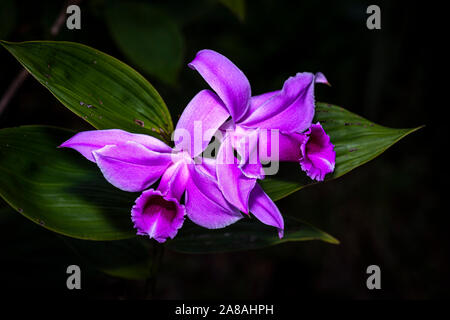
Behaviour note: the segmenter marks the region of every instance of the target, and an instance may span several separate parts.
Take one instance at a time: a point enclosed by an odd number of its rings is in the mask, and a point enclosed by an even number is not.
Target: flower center
[[[160,215],[164,219],[171,222],[175,218],[177,211],[177,207],[175,202],[164,199],[161,195],[153,195],[144,206],[143,213],[144,216],[149,216]]]

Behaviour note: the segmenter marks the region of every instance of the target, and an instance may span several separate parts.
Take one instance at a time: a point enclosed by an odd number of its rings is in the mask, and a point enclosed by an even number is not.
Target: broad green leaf
[[[231,11],[242,21],[245,19],[245,15],[246,7],[245,0],[220,0],[221,3],[225,6]]]
[[[186,223],[175,238],[167,242],[167,246],[172,250],[185,253],[211,253],[237,251],[255,249],[271,246],[286,242],[291,242],[313,240],[320,240],[334,244],[339,244],[339,241],[330,235],[306,223],[291,217],[284,216],[285,224],[285,233],[282,239],[279,238],[275,228],[263,224],[255,219],[244,219],[224,229],[212,230],[199,227],[191,223]]]
[[[421,127],[410,129],[399,129],[389,128],[375,124],[363,118],[340,107],[324,103],[317,103],[315,120],[320,122],[329,136],[335,148],[336,154],[336,164],[334,172],[326,176],[325,181],[337,178],[362,165],[378,156],[394,144],[409,134],[421,128]],[[259,182],[272,199],[276,201],[306,186],[314,184],[312,180],[308,179],[298,165],[298,169],[296,173],[291,171],[289,180],[284,180],[277,178],[268,178]]]
[[[112,36],[120,49],[130,60],[134,64],[147,73],[156,77],[162,81],[169,84],[175,84],[183,59],[183,38],[180,30],[177,24],[161,10],[150,4],[133,2],[119,2],[115,1],[108,5],[106,11],[106,20]]]
[[[138,73],[130,67],[116,59],[97,50],[81,44],[69,42],[36,41],[16,43],[1,41],[1,43],[25,68],[60,101],[68,108],[98,129],[122,129],[130,132],[143,133],[166,139],[173,129],[171,118],[168,110],[164,102],[156,90]]]
[[[39,225],[61,234],[77,238],[95,240],[112,240],[129,238],[135,235],[130,217],[130,209],[138,195],[121,191],[110,185],[103,177],[95,164],[88,161],[72,150],[66,149],[60,149],[56,147],[72,136],[73,132],[57,128],[40,126],[24,126],[24,127],[0,129],[0,195],[16,210]]]
[[[3,39],[7,37],[14,27],[15,22],[16,18],[16,6],[14,1],[12,0],[3,0],[1,1],[0,2],[0,39]]]
[[[135,280],[147,279],[151,277],[152,266],[150,254],[150,247],[147,239],[140,237],[123,240],[109,241],[92,241],[82,240],[64,237],[64,242],[84,261],[88,264],[105,273],[112,276],[126,279]]]

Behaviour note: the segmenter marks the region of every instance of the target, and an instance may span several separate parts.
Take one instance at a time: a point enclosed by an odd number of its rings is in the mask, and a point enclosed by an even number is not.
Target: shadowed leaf
[[[59,235],[26,221],[21,217],[9,206],[3,207],[3,202],[0,198],[0,222],[3,229],[8,230],[2,234],[4,241],[9,241],[2,248],[3,258],[0,262],[10,264],[16,261],[25,265],[36,265],[41,268],[65,270],[68,265],[74,264],[78,265],[83,269],[85,264],[112,276],[127,279],[148,279],[151,275],[151,263],[149,243],[148,239],[135,237],[130,239],[111,241],[98,241],[80,240]],[[33,247],[30,251],[30,243]]]
[[[284,216],[285,222],[285,235],[281,240],[277,234],[276,229],[263,224],[255,219],[244,219],[224,229],[211,230],[199,227],[191,223],[186,223],[175,238],[167,242],[167,246],[172,250],[185,253],[204,253],[225,252],[246,250],[262,248],[286,242],[292,242],[314,240],[320,240],[337,245],[339,241],[330,235],[306,223],[294,218]]]
[[[220,0],[221,3],[225,6],[231,11],[242,21],[245,19],[245,15],[246,7],[245,0]]]
[[[64,242],[85,262],[99,270],[109,275],[116,277],[133,280],[139,280],[151,277],[151,261],[149,244],[146,238],[138,237],[129,239],[112,241],[92,241],[82,240],[64,237]]]
[[[36,223],[53,231],[76,238],[95,240],[115,240],[133,237],[135,234],[130,217],[130,210],[138,194],[123,192],[115,188],[106,181],[95,164],[87,161],[74,151],[66,149],[57,149],[58,145],[72,136],[73,132],[57,128],[40,126],[24,126],[24,127],[0,129],[0,196],[6,200],[14,209]]]
[[[3,0],[1,1],[0,2],[0,39],[2,39],[6,38],[13,29],[15,25],[16,15],[16,6],[14,1],[12,0]]]
[[[125,2],[114,2],[107,6],[106,14],[107,22],[113,38],[121,50],[130,60],[135,65],[147,73],[156,77],[166,83],[175,84],[183,59],[183,38],[178,26],[172,19],[159,9],[147,3]]]

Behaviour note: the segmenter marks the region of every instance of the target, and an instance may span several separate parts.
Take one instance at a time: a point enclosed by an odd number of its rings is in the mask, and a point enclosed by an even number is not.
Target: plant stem
[[[30,74],[24,69],[22,69],[14,79],[4,94],[1,100],[0,101],[0,116],[8,104],[22,84],[28,76]]]

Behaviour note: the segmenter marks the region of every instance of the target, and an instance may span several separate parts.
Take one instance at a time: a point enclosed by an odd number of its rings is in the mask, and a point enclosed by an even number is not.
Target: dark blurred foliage
[[[367,30],[366,25],[366,8],[371,2],[353,0],[331,1],[246,1],[246,18],[242,21],[227,8],[216,1],[152,1],[176,21],[184,37],[183,63],[176,86],[165,85],[150,75],[145,75],[166,101],[175,121],[194,94],[207,86],[200,76],[186,66],[199,49],[210,48],[225,54],[247,74],[255,94],[280,88],[286,78],[300,71],[323,71],[333,87],[317,86],[316,100],[338,104],[375,122],[391,127],[413,127],[424,124],[426,128],[406,138],[380,157],[338,180],[305,189],[278,202],[281,211],[304,219],[337,237],[342,242],[338,246],[317,242],[292,243],[261,250],[228,254],[186,255],[166,251],[157,286],[157,298],[263,298],[292,299],[313,297],[330,298],[428,298],[449,297],[449,252],[448,225],[445,219],[446,209],[443,205],[448,156],[443,152],[447,147],[445,118],[442,114],[448,98],[440,100],[438,94],[444,92],[437,89],[444,66],[439,60],[438,41],[445,41],[439,13],[445,11],[435,4],[420,5],[415,2],[378,2],[382,15],[382,30]],[[146,283],[114,279],[91,269],[70,252],[55,235],[4,209],[0,234],[2,289],[13,293],[104,298],[143,297]],[[0,118],[0,128],[29,124],[48,124],[84,130],[90,126],[65,108],[35,80],[29,76]],[[63,27],[56,39],[80,42],[106,52],[141,70],[128,60],[115,44],[105,22],[105,0],[82,1],[82,29],[71,31]],[[48,39],[50,27],[61,8],[61,3],[54,1],[16,1],[15,24],[6,39],[13,41]],[[2,48],[0,52],[0,95],[20,70],[20,64]],[[65,289],[65,267],[70,264],[79,264],[83,271],[83,290],[75,293]],[[366,288],[366,267],[372,264],[380,265],[382,274],[382,290],[370,291]],[[47,244],[43,247],[38,245],[38,238]]]

